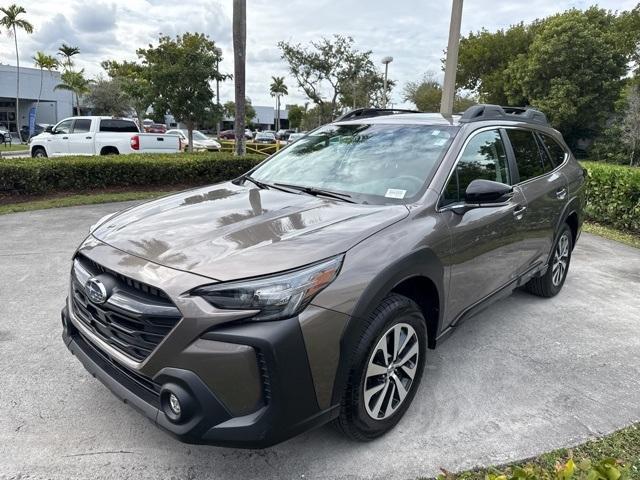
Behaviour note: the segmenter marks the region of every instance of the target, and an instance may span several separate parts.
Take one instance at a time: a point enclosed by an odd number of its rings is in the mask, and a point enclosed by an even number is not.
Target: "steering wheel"
[[[405,187],[404,189],[413,194],[421,189],[424,183],[424,180],[418,177],[410,175],[403,175],[401,176],[392,178],[390,184]],[[410,183],[410,186],[416,188],[406,188],[406,184],[404,185],[402,184],[405,183]]]

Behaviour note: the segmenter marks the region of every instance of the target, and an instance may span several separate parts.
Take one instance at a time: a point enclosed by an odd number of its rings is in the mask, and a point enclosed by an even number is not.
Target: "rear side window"
[[[544,164],[542,155],[533,132],[527,130],[507,129],[508,136],[513,148],[521,182],[540,176],[553,168],[547,169]]]
[[[74,123],[73,130],[72,134],[73,133],[85,133],[90,132],[91,123],[91,119],[76,119]]]
[[[566,152],[564,148],[554,139],[551,136],[543,134],[539,134],[539,137],[546,148],[550,156],[554,166],[560,166],[564,161],[566,156]]]
[[[114,132],[135,133],[139,133],[138,127],[133,121],[125,120],[108,119],[100,120],[100,132]]]
[[[463,152],[444,192],[441,205],[446,205],[463,201],[467,186],[474,180],[481,179],[495,181],[506,184],[510,184],[510,177],[504,144],[498,130],[480,132],[470,140]]]

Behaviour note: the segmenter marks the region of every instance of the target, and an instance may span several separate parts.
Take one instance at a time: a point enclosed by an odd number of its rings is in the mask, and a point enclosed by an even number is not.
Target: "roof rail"
[[[415,110],[395,109],[369,108],[362,108],[353,110],[342,115],[335,120],[336,122],[341,121],[350,120],[358,118],[367,118],[399,114],[414,113],[421,113]]]
[[[542,112],[533,108],[523,107],[503,107],[498,105],[484,104],[472,106],[465,111],[459,121],[461,123],[467,123],[490,120],[505,120],[532,123],[543,125],[549,125],[546,115]]]

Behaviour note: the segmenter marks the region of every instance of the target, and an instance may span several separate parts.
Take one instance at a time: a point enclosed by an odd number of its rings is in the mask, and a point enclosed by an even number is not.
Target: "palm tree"
[[[234,0],[233,5],[233,33],[235,84],[235,155],[242,156],[246,154],[245,127],[245,78],[246,56],[246,0]]]
[[[280,130],[280,97],[283,96],[288,95],[288,90],[286,85],[284,82],[284,77],[276,77],[272,77],[272,82],[270,86],[270,90],[271,96],[276,98],[276,131]]]
[[[33,33],[33,26],[28,21],[18,17],[22,14],[26,14],[26,10],[21,6],[13,4],[8,7],[1,7],[0,11],[3,15],[0,21],[0,26],[5,27],[14,38],[15,46],[17,70],[16,89],[16,128],[19,134],[20,130],[19,99],[20,71],[17,35],[17,29],[21,29],[29,34]]]
[[[33,58],[35,66],[41,70],[40,79],[40,84],[39,93],[35,109],[35,115],[37,120],[37,113],[42,94],[44,73],[45,68],[50,74],[53,69],[57,68],[59,64],[56,58],[50,55],[45,54],[44,52],[38,51]]]
[[[90,92],[90,88],[91,81],[86,79],[84,76],[84,69],[77,72],[69,70],[65,71],[61,76],[62,82],[54,87],[54,90],[64,90],[71,91],[75,97],[76,102],[76,114],[80,116],[80,96],[88,94]]]
[[[80,53],[80,51],[78,47],[68,45],[64,42],[59,48],[57,54],[63,57],[62,64],[65,66],[65,70],[70,70],[73,66],[73,62],[72,57]]]

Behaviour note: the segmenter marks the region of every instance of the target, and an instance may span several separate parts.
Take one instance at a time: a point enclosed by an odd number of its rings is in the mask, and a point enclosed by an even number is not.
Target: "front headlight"
[[[242,310],[260,310],[252,319],[261,321],[286,319],[295,316],[305,308],[317,294],[333,282],[339,272],[343,259],[341,255],[304,268],[280,275],[234,282],[222,283],[200,287],[192,291],[191,294],[201,296],[214,306],[221,309]]]

